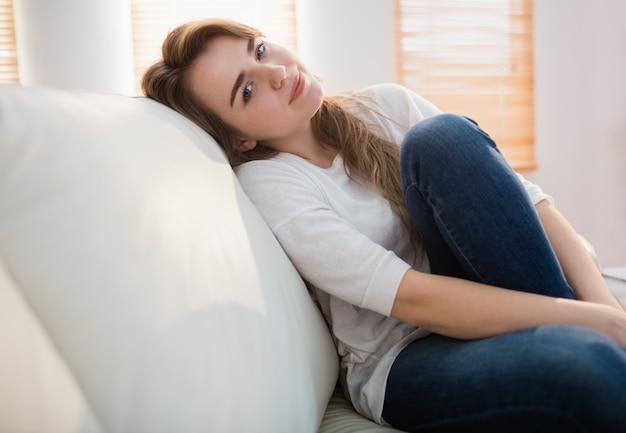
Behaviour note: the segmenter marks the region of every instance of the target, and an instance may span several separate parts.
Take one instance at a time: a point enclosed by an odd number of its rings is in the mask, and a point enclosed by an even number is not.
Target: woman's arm
[[[391,315],[400,320],[416,326],[421,326],[440,334],[462,339],[478,339],[538,326],[552,324],[569,324],[589,327],[604,334],[622,345],[626,345],[626,313],[602,304],[573,300],[556,298],[504,289],[460,279],[423,273],[410,269],[404,276],[400,284],[393,306]]]
[[[586,301],[604,304],[623,310],[623,308],[607,287],[601,274],[576,231],[549,200],[543,200],[537,204],[536,208],[545,231],[555,252],[568,281],[578,299]]]

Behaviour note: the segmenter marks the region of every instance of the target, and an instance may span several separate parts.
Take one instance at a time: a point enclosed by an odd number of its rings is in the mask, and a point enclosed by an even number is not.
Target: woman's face
[[[196,60],[190,69],[189,80],[190,88],[197,100],[216,114],[239,134],[239,140],[263,141],[265,145],[281,150],[279,143],[295,139],[304,131],[310,131],[310,120],[322,103],[323,93],[321,84],[289,50],[261,39],[249,40],[228,36],[219,36],[209,42],[205,50]]]

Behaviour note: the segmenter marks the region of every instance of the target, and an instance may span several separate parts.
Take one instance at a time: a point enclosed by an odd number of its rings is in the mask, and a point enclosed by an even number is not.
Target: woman
[[[222,145],[241,183],[315,295],[333,333],[341,359],[343,387],[358,412],[378,422],[409,431],[586,431],[626,431],[626,313],[607,289],[600,274],[573,229],[557,211],[548,195],[510,169],[487,134],[468,118],[440,113],[433,105],[398,85],[373,86],[353,96],[325,96],[320,83],[290,51],[265,40],[257,30],[227,20],[205,20],[177,27],[163,43],[163,59],[150,67],[142,80],[146,95],[175,109],[201,126]]]

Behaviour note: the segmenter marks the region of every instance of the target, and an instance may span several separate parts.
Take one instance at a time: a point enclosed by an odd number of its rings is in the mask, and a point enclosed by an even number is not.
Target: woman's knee
[[[545,378],[546,389],[560,394],[566,399],[571,419],[577,419],[580,425],[603,425],[612,432],[618,425],[621,429],[626,428],[626,363],[626,348],[620,346],[597,332],[577,326],[548,326],[537,329],[536,335],[541,353],[537,367],[543,369],[541,376]]]
[[[408,131],[404,138],[402,148],[411,151],[416,149],[433,150],[448,150],[449,146],[466,140],[472,133],[476,132],[477,124],[468,118],[459,115],[451,114],[441,114],[425,119],[413,125]]]
[[[535,343],[533,356],[538,376],[543,378],[546,389],[561,390],[572,402],[577,401],[581,407],[588,406],[590,410],[598,405],[606,405],[605,400],[610,399],[616,404],[620,404],[626,407],[626,349],[593,330],[577,326],[548,326],[537,328],[535,335]]]
[[[400,156],[401,164],[401,170],[407,172],[418,167],[424,168],[433,167],[437,169],[452,169],[459,164],[468,164],[472,165],[484,159],[486,152],[498,152],[495,144],[487,134],[480,129],[476,123],[465,117],[453,114],[441,114],[423,120],[412,126],[406,134],[402,144]]]
[[[537,338],[545,349],[550,348],[546,356],[564,357],[568,371],[573,374],[577,371],[578,377],[588,376],[597,380],[604,376],[608,376],[609,380],[613,380],[617,375],[622,378],[621,382],[626,391],[626,349],[596,331],[584,327],[569,325],[539,327],[536,332]]]

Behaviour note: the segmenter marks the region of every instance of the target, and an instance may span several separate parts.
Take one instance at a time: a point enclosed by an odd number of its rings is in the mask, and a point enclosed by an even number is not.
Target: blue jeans
[[[591,330],[575,326],[544,326],[479,340],[463,341],[434,334],[413,342],[399,354],[392,367],[387,381],[383,417],[392,426],[405,431],[556,432],[626,432],[626,348]],[[421,121],[408,132],[401,149],[401,174],[406,203],[430,260],[432,273],[458,277],[506,288],[572,299],[573,295],[527,193],[488,135],[471,120],[458,116],[445,114]]]

